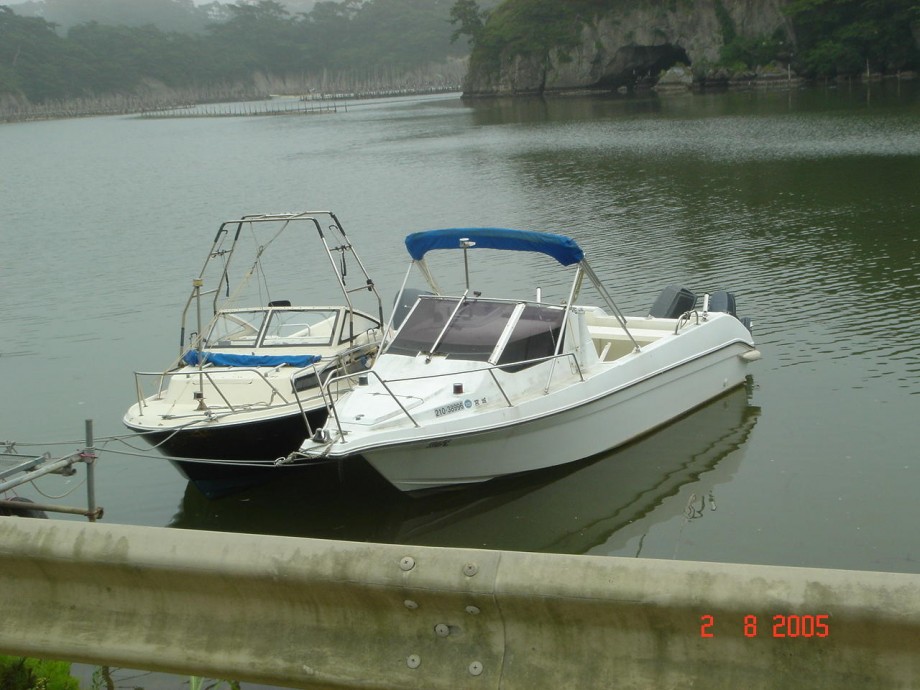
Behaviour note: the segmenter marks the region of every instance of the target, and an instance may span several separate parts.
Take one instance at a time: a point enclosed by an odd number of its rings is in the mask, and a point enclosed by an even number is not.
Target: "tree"
[[[16,12],[21,16],[41,17],[57,25],[58,32],[62,34],[73,26],[94,21],[104,25],[142,26],[152,24],[164,31],[176,31],[188,33],[202,33],[210,20],[208,9],[196,7],[191,0],[147,0],[131,2],[124,0],[30,0],[16,6]]]
[[[158,26],[84,21],[72,26],[61,36],[60,27],[39,17],[23,17],[0,4],[0,93],[24,97],[33,103],[70,98],[137,93],[151,81],[178,88],[253,83],[256,72],[267,76],[318,75],[326,71],[392,79],[466,53],[462,47],[451,47],[449,17],[452,0],[353,0],[318,2],[309,13],[292,14],[279,0],[239,0],[234,4],[201,4],[213,20],[205,33],[166,32]],[[149,8],[192,7],[191,0],[151,0]],[[71,7],[76,0],[35,0],[34,5]],[[87,0],[87,7],[102,7],[112,4],[135,5],[121,0]]]
[[[40,18],[16,16],[8,7],[0,6],[0,85],[5,85],[9,92],[24,96],[32,101],[54,98],[64,95],[73,95],[78,92],[66,69],[68,63],[66,42],[56,34],[54,25]]]
[[[869,68],[876,71],[893,71],[920,67],[920,52],[912,32],[912,25],[920,16],[920,3],[916,0],[795,0],[785,9],[795,26],[798,43],[800,70],[812,76],[830,76],[854,74]]]
[[[364,4],[349,22],[349,40],[347,45],[340,46],[337,54],[347,56],[346,60],[353,68],[391,68],[400,70],[443,60],[448,53],[461,53],[459,49],[450,50],[450,28],[447,20],[450,9],[450,0],[373,0]]]
[[[232,17],[227,22],[220,24],[212,24],[209,30],[212,37],[210,43],[216,55],[221,55],[224,61],[236,62],[245,71],[259,70],[266,73],[285,74],[300,70],[303,65],[303,50],[305,43],[299,26],[300,20],[291,17],[283,5],[275,0],[259,0],[227,5]]]
[[[458,26],[451,35],[451,43],[456,42],[462,34],[467,36],[469,45],[474,46],[481,37],[489,12],[481,9],[475,0],[457,0],[450,10],[450,24]]]

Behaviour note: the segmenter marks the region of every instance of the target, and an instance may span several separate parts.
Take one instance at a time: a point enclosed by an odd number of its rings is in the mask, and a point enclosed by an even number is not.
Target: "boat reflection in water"
[[[219,500],[208,500],[189,486],[171,527],[298,536],[346,540],[576,554],[619,554],[634,539],[639,539],[655,525],[677,517],[696,518],[713,509],[713,487],[730,481],[741,462],[746,444],[760,411],[749,403],[751,380],[747,383],[631,445],[579,462],[513,477],[503,477],[487,483],[415,497],[397,491],[365,464],[355,461],[343,467],[343,481],[337,488],[311,494],[307,486],[278,482]]]

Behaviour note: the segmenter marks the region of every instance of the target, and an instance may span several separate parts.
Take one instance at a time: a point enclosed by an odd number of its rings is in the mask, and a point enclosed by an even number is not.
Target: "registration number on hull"
[[[454,413],[460,411],[464,410],[464,403],[459,401],[442,407],[435,408],[435,416],[439,417]]]

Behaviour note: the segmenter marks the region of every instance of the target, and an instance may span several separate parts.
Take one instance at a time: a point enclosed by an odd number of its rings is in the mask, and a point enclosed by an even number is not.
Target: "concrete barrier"
[[[732,688],[906,688],[920,686],[920,576],[916,575],[387,545],[42,520],[8,517],[0,521],[0,652],[307,688]]]

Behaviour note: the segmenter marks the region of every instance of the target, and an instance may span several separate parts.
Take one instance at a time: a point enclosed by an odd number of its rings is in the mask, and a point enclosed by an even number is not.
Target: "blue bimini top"
[[[405,243],[411,257],[418,262],[428,252],[435,249],[455,249],[462,248],[460,239],[467,239],[475,243],[475,248],[538,252],[551,256],[561,264],[566,266],[580,262],[584,256],[584,252],[574,240],[562,235],[541,232],[499,228],[450,228],[416,232],[406,236]]]
[[[232,354],[201,351],[201,363],[229,367],[272,367],[282,365],[286,365],[298,367],[305,367],[320,361],[321,356],[317,355],[260,355]],[[188,365],[196,366],[199,362],[198,350],[190,350],[183,355],[182,361]]]

